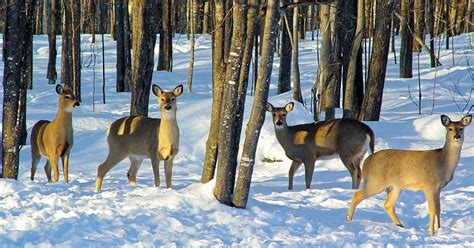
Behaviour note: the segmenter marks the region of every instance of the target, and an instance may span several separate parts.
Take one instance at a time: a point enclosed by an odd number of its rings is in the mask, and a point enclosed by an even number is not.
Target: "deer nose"
[[[283,124],[281,120],[279,120],[275,123],[277,126],[281,126]]]
[[[455,140],[457,140],[461,139],[461,136],[458,132],[454,137]]]
[[[171,105],[167,104],[166,106],[165,104],[165,109],[168,110],[170,110],[172,108]]]
[[[77,100],[74,104],[74,107],[79,106],[80,106],[80,104]]]

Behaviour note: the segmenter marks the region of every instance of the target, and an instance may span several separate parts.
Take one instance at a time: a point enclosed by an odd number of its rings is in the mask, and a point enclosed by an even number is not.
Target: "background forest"
[[[275,245],[413,244],[474,244],[468,234],[474,231],[467,223],[474,221],[471,166],[474,158],[472,131],[466,129],[466,142],[459,168],[441,203],[447,203],[445,224],[438,237],[431,238],[425,233],[427,218],[423,196],[412,192],[401,196],[400,213],[410,227],[402,231],[391,225],[384,214],[381,197],[362,205],[359,221],[344,225],[344,217],[352,192],[347,173],[339,160],[318,161],[313,183],[315,189],[303,191],[303,169],[297,173],[295,191],[286,190],[290,162],[276,140],[269,114],[265,112],[267,100],[280,107],[290,101],[297,102],[295,111],[289,114],[289,122],[294,124],[338,118],[353,118],[364,121],[375,130],[377,150],[388,148],[421,149],[440,147],[445,136],[438,115],[444,113],[455,119],[472,111],[472,95],[474,88],[473,54],[474,2],[470,0],[385,0],[257,1],[152,0],[148,1],[100,0],[9,0],[0,2],[3,86],[2,145],[2,177],[16,179],[0,181],[1,225],[6,244],[78,245],[85,240],[95,245],[142,244],[208,245],[214,244]],[[150,91],[153,82],[167,91],[182,83],[186,91],[179,100],[178,123],[181,131],[180,152],[175,161],[175,189],[154,191],[150,166],[146,161],[142,167],[137,188],[127,186],[124,168],[129,161],[122,162],[104,181],[104,191],[96,194],[92,192],[98,164],[107,156],[106,129],[111,122],[125,115],[159,116],[157,105]],[[75,142],[71,155],[71,184],[48,184],[41,169],[35,182],[29,181],[30,151],[28,135],[37,119],[53,119],[58,99],[53,87],[59,83],[70,86],[82,103],[73,114]],[[61,233],[61,226],[76,232],[70,240],[46,236],[48,230],[55,236]],[[105,232],[96,225],[105,225],[115,234],[103,240]],[[162,233],[154,237],[155,227]],[[41,229],[43,223],[54,223]],[[22,206],[22,210],[16,211],[14,206]],[[77,227],[71,225],[82,218]],[[218,203],[238,208],[226,208]],[[208,215],[199,219],[193,215]]]

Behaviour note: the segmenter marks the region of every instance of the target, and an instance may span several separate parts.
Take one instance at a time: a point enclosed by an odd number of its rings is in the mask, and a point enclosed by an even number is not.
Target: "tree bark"
[[[243,113],[238,113],[237,100],[238,85],[242,63],[246,36],[247,0],[234,0],[233,7],[233,15],[232,42],[230,46],[230,51],[227,66],[225,79],[224,94],[219,133],[218,164],[216,174],[216,185],[214,189],[214,194],[217,200],[226,205],[231,205],[231,198],[234,190],[235,176],[237,166],[238,144],[236,140],[240,135],[235,128],[237,119],[236,116]]]
[[[59,0],[51,0],[51,4],[50,9],[51,10],[50,17],[50,21],[48,25],[48,30],[49,52],[48,65],[47,74],[48,84],[55,84],[57,79],[56,60],[57,60],[56,37],[58,33],[60,16],[60,9]]]
[[[122,0],[115,0],[115,12],[116,16],[115,21],[116,21],[115,25],[117,45],[116,47],[117,51],[117,57],[116,68],[117,72],[116,91],[119,92],[130,92],[131,69],[130,56],[131,58],[129,37],[125,27],[126,17],[128,20],[128,6],[123,4],[129,2]]]
[[[187,91],[190,92],[192,91],[193,69],[194,65],[195,41],[196,23],[197,14],[198,10],[196,0],[189,0],[189,1],[191,5],[191,15],[189,19],[190,31],[190,37],[191,41],[190,48],[190,54],[189,65],[187,83]]]
[[[303,103],[303,99],[302,97],[300,80],[299,63],[299,45],[298,47],[299,39],[299,7],[295,7],[293,10],[293,28],[292,32],[293,32],[292,36],[293,40],[292,58],[293,84],[292,86],[293,90],[293,100]]]
[[[422,40],[424,44],[425,37],[424,39],[425,23],[425,15],[424,11],[425,7],[425,0],[414,0],[414,31],[413,29],[414,34],[422,39]],[[413,51],[417,52],[421,50],[422,49],[422,45],[420,43],[416,42],[414,43],[413,44]]]
[[[246,133],[236,186],[232,201],[233,205],[240,208],[245,208],[247,204],[255,159],[256,151],[258,144],[261,129],[265,119],[265,112],[271,76],[278,24],[279,14],[277,0],[269,0],[267,3],[267,9],[265,17],[265,22],[262,43],[262,58],[258,72],[255,94],[249,121],[247,125]]]
[[[282,11],[286,16],[286,18],[281,18],[281,31],[280,54],[280,64],[278,78],[278,89],[277,93],[280,94],[291,90],[291,70],[289,69],[291,66],[292,53],[292,49],[290,39],[291,25],[284,23],[287,18],[288,23],[292,23],[293,13],[290,11]],[[284,4],[290,3],[290,0],[284,0]],[[290,30],[286,29],[290,26]]]
[[[9,59],[4,60],[4,73],[3,84],[4,94],[3,98],[2,135],[2,172],[0,177],[18,179],[19,159],[20,151],[21,125],[25,116],[22,105],[23,103],[22,99],[26,94],[26,84],[22,79],[22,68],[26,62],[26,38],[26,5],[24,0],[7,0],[6,6],[4,38],[4,56]]]
[[[400,78],[412,78],[412,71],[413,49],[413,37],[411,32],[413,31],[413,0],[401,0],[401,25],[400,34],[401,38],[400,45],[400,62],[399,66],[400,70]]]
[[[385,77],[389,47],[391,23],[391,12],[393,9],[393,1],[377,0],[375,28],[374,33],[374,39],[378,41],[374,44],[372,56],[370,60],[370,64],[367,84],[369,85],[363,101],[361,112],[358,119],[369,121],[378,121],[380,116],[381,107]]]
[[[215,24],[216,29],[212,32],[212,70],[213,90],[213,94],[211,118],[210,128],[206,145],[206,150],[201,181],[202,183],[206,183],[213,179],[214,177],[217,160],[219,133],[219,126],[220,120],[224,85],[223,76],[225,73],[224,58],[223,54],[225,25],[221,25],[225,15],[224,8],[224,3],[221,1],[214,1],[214,15],[216,26]]]
[[[162,21],[162,27],[160,30],[160,42],[159,57],[157,67],[158,71],[164,70],[170,72],[172,71],[172,39],[173,35],[172,20],[172,13],[174,13],[172,8],[173,4],[172,5],[172,0],[163,0]]]
[[[130,115],[147,116],[148,114],[148,109],[150,90],[153,71],[154,51],[156,40],[156,25],[158,16],[157,15],[156,10],[158,6],[158,0],[153,0],[149,1],[142,1],[134,2],[133,19],[133,44],[132,83],[132,91]]]
[[[80,69],[81,69],[80,60],[80,0],[62,0],[63,28],[62,27],[63,33],[62,44],[61,79],[62,83],[69,86],[74,92],[77,98],[81,101],[81,85],[80,76],[81,78]]]

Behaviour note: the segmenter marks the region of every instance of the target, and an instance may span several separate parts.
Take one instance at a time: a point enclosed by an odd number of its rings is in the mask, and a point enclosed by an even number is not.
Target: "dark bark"
[[[300,39],[299,32],[299,7],[295,7],[293,10],[293,26],[292,35],[293,41],[292,58],[293,86],[292,84],[293,96],[293,100],[303,103],[303,99],[301,91],[300,77],[299,64],[299,37]]]
[[[219,131],[218,164],[216,172],[216,184],[214,190],[214,194],[219,202],[227,205],[231,205],[231,199],[234,189],[235,177],[237,165],[237,158],[239,147],[236,141],[240,136],[240,132],[236,129],[237,115],[244,114],[239,111],[237,104],[238,83],[239,81],[246,37],[247,0],[234,0],[233,7],[233,16],[232,41],[229,54],[226,71],[221,120]]]
[[[219,25],[223,20],[225,15],[223,2],[219,1],[215,1],[213,6],[214,10],[215,20],[217,24],[212,36],[212,70],[213,90],[213,94],[211,118],[210,131],[209,129],[208,139],[206,143],[206,150],[202,175],[201,180],[202,183],[206,183],[213,179],[214,177],[217,161],[219,134],[219,126],[221,114],[222,101],[224,85],[223,76],[225,73],[225,69],[223,56],[224,38],[224,25]]]
[[[278,25],[279,13],[277,8],[278,4],[278,0],[268,0],[262,43],[262,60],[258,72],[258,76],[252,110],[246,131],[246,137],[244,143],[237,181],[235,191],[232,201],[235,207],[245,208],[247,204],[255,159],[256,151],[258,144],[261,128],[265,119],[265,107],[267,102],[273,62]]]
[[[153,71],[154,53],[156,38],[156,29],[158,0],[153,0],[149,1],[142,1],[134,2],[133,17],[133,47],[132,88],[131,106],[130,115],[147,116],[148,114],[148,109],[150,90]]]
[[[2,133],[2,172],[0,177],[18,179],[19,160],[20,150],[21,127],[25,114],[22,110],[23,99],[26,94],[26,84],[22,79],[22,68],[26,61],[26,49],[27,42],[25,42],[27,17],[26,19],[26,5],[24,0],[8,0],[6,4],[5,24],[4,37],[3,35],[4,48],[3,52],[7,59],[4,62],[3,86],[4,92],[3,100]]]
[[[48,24],[48,30],[49,52],[48,65],[47,74],[48,84],[55,84],[57,79],[56,60],[57,60],[56,37],[58,33],[59,27],[59,21],[61,17],[60,14],[60,0],[51,0],[50,5],[51,3],[50,10],[50,21]]]
[[[423,42],[424,44],[425,19],[425,15],[424,11],[425,7],[425,0],[414,0],[414,14],[413,18],[414,18],[413,24],[414,22],[414,27],[413,31],[415,35],[419,37]],[[413,51],[417,52],[421,50],[422,46],[419,42],[414,42],[413,45]]]
[[[399,66],[400,70],[400,78],[412,78],[413,49],[413,37],[411,32],[413,31],[413,4],[414,0],[401,0],[401,24],[400,35],[401,39],[400,44],[400,62]]]
[[[280,94],[291,90],[291,71],[290,69],[291,65],[292,51],[290,39],[290,35],[288,31],[288,26],[290,28],[290,32],[292,32],[292,25],[288,24],[287,26],[285,23],[285,18],[281,17],[281,31],[280,54],[280,64],[278,78],[278,89],[277,93]],[[293,11],[282,11],[286,16],[288,23],[292,23],[293,17]],[[287,4],[291,1],[285,0],[283,4]]]
[[[163,0],[163,6],[161,18],[162,18],[162,27],[160,30],[160,42],[159,57],[157,66],[157,70],[164,70],[170,72],[172,71],[172,39],[173,35],[172,20],[172,13],[174,13],[172,7],[172,0]]]
[[[128,3],[128,1],[120,0],[115,0],[116,28],[115,27],[116,33],[117,47],[116,45],[117,53],[117,61],[116,65],[117,73],[117,77],[116,88],[117,92],[130,92],[131,77],[131,66],[130,59],[131,55],[130,50],[130,40],[129,35],[125,27],[125,22],[128,22],[128,11],[127,7],[129,7],[123,3]]]
[[[75,95],[81,102],[81,92],[80,69],[81,69],[80,60],[80,0],[62,0],[63,32],[62,44],[61,79],[62,83],[73,89]]]
[[[374,39],[378,41],[374,43],[373,52],[370,61],[370,68],[368,74],[368,88],[363,101],[361,112],[359,116],[359,120],[374,121],[378,121],[380,116],[381,107],[387,62],[389,49],[391,22],[391,12],[393,9],[393,1],[377,0],[375,28],[374,33]]]

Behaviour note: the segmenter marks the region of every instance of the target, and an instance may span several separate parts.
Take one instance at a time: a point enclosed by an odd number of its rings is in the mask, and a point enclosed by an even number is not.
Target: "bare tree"
[[[299,32],[299,8],[297,5],[293,10],[293,28],[292,33],[293,31],[292,37],[293,41],[292,54],[292,64],[293,78],[292,82],[293,82],[292,86],[293,90],[293,100],[303,103],[303,99],[301,91],[300,77],[299,66],[299,57],[298,59],[299,53],[299,37],[300,39]]]
[[[190,36],[191,42],[190,47],[190,62],[188,72],[187,87],[187,91],[190,92],[192,91],[192,83],[193,75],[194,63],[195,43],[195,37],[197,17],[198,7],[196,0],[189,0],[191,7],[191,15],[189,19],[190,31]]]
[[[153,72],[154,50],[156,39],[156,32],[157,14],[156,10],[158,6],[158,0],[153,0],[149,1],[140,1],[134,2],[133,17],[133,52],[134,50],[132,68],[132,93],[130,114],[133,115],[148,116],[148,111],[149,99],[152,76]]]
[[[160,30],[160,44],[159,55],[158,59],[157,70],[164,70],[170,72],[172,71],[172,40],[173,34],[172,17],[174,12],[173,7],[173,0],[163,0],[163,5],[161,18],[162,26]]]
[[[290,39],[291,35],[291,25],[287,24],[292,23],[293,17],[293,12],[289,11],[283,11],[283,15],[286,15],[286,17],[281,16],[281,31],[280,54],[280,64],[278,78],[278,94],[286,92],[291,90],[291,70],[289,69],[291,65],[292,51],[291,43]],[[289,4],[291,0],[284,0],[283,3],[285,4]],[[288,23],[285,23],[287,19]]]
[[[401,0],[401,17],[400,24],[401,22],[400,35],[401,39],[400,44],[400,61],[399,65],[401,78],[412,78],[413,44],[413,37],[412,33],[414,28],[413,13],[413,6],[414,0]]]
[[[116,88],[117,92],[129,92],[131,87],[131,62],[130,41],[130,37],[127,28],[128,27],[125,23],[129,22],[128,7],[128,0],[115,0],[115,15],[116,13],[115,21],[116,21],[115,25],[117,45],[116,47],[117,51],[117,61],[116,65],[117,73],[117,77]]]
[[[56,40],[56,36],[60,28],[59,22],[61,17],[60,14],[60,0],[50,0],[50,21],[48,24],[48,30],[49,52],[48,65],[47,74],[48,84],[55,84],[57,79],[56,61],[57,57]]]

